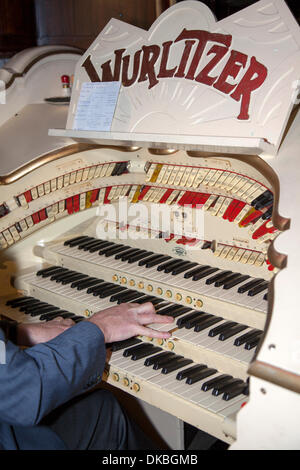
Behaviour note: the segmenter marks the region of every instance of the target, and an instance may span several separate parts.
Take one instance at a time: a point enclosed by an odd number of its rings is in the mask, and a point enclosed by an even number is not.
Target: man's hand
[[[96,313],[87,321],[94,323],[102,330],[106,343],[124,340],[134,336],[141,335],[156,338],[161,338],[168,339],[171,335],[167,332],[162,332],[143,326],[153,323],[171,323],[174,321],[172,317],[159,315],[155,313],[155,310],[152,303],[148,302],[143,304],[131,303],[121,304]]]
[[[71,319],[63,319],[62,317],[58,317],[48,322],[40,323],[22,324],[18,325],[17,336],[17,344],[21,346],[32,346],[39,343],[43,343],[48,341],[54,338],[75,324]]]

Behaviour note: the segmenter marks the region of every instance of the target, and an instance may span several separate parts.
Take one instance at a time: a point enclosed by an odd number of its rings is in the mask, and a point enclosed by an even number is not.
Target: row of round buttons
[[[134,279],[126,280],[128,279],[124,276],[120,278],[120,282],[124,285],[128,283],[129,286],[132,287],[136,286],[140,289],[142,289],[146,288],[146,289],[149,293],[153,293],[154,289],[153,285],[149,284],[145,287],[144,281],[139,281],[137,284]],[[183,300],[183,295],[180,293],[176,293],[175,292],[174,297],[176,301],[180,301],[184,300],[189,305],[193,303],[193,298],[190,296],[186,296]],[[164,295],[169,299],[173,297],[173,293],[172,291],[168,289],[164,292],[162,288],[161,287],[157,287],[155,292],[159,295]],[[203,304],[202,300],[198,299],[195,302],[196,307],[200,308],[204,305]],[[115,273],[112,277],[112,280],[116,282],[117,281],[119,280],[119,276]]]

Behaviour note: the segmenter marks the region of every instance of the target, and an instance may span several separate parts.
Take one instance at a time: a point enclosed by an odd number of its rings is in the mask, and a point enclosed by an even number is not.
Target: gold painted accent
[[[138,185],[138,186],[132,199],[130,202],[132,203],[136,203],[138,202],[138,198],[140,194],[141,190],[141,185]]]
[[[115,274],[112,276],[112,280],[114,281],[118,281],[118,276],[119,275]]]
[[[191,304],[192,302],[192,298],[189,296],[187,296],[185,300],[186,300],[186,303]]]
[[[141,280],[138,284],[138,288],[143,289],[144,287],[144,282],[142,281]]]
[[[158,289],[157,287],[157,294],[162,295],[163,294],[163,290],[160,286]]]
[[[113,373],[112,377],[113,381],[118,382],[119,380],[119,375],[117,373]]]
[[[199,298],[196,302],[196,306],[200,308],[201,307],[203,306],[203,300],[202,302]]]
[[[150,180],[151,183],[157,182],[156,181],[161,170],[163,166],[163,164],[157,164]]]
[[[177,301],[181,301],[182,299],[182,294],[178,293],[176,293],[175,298]]]
[[[90,200],[92,196],[92,191],[87,191],[86,194],[86,206],[85,204],[86,209],[90,208],[92,205],[92,204]]]
[[[166,296],[169,298],[173,297],[172,296],[172,292],[169,290],[166,291]]]
[[[124,377],[123,382],[124,387],[125,386],[129,386],[130,383],[128,378],[126,377]]]
[[[135,282],[132,278],[129,282],[130,287],[131,286],[135,286]]]
[[[148,148],[149,153],[155,155],[170,155],[175,153],[179,151],[178,149],[164,149]]]
[[[128,283],[127,282],[127,281],[126,277],[122,277],[121,279],[121,283],[124,284]]]
[[[167,345],[168,349],[173,350],[174,350],[175,346],[174,342],[172,341],[168,341]]]
[[[151,292],[153,291],[153,286],[152,285],[148,285],[147,288],[148,291]]]
[[[102,381],[107,381],[109,376],[109,370],[105,369],[104,369],[102,377]]]
[[[257,377],[277,385],[281,387],[292,391],[300,394],[300,379],[299,375],[293,373],[260,361],[256,360],[250,364],[248,371],[250,375]]]
[[[135,392],[139,392],[140,390],[140,385],[138,383],[134,383],[133,385],[133,389]]]
[[[139,149],[139,147],[133,147],[101,145],[82,143],[76,143],[64,147],[58,150],[53,151],[38,157],[28,163],[8,174],[0,176],[0,185],[5,185],[13,183],[18,180],[35,170],[46,164],[68,156],[85,151],[96,149],[109,149],[127,152],[131,152],[135,151]]]
[[[86,309],[84,312],[84,314],[86,317],[90,317],[91,315],[91,314],[90,310]]]

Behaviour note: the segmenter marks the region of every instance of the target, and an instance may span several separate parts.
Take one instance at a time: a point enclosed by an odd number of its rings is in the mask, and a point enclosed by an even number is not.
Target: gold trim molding
[[[123,151],[126,152],[131,152],[135,151],[139,149],[138,147],[127,147],[109,146],[93,144],[80,143],[76,143],[48,153],[41,156],[33,160],[14,171],[6,175],[0,176],[0,185],[6,185],[11,184],[44,165],[61,158],[66,157],[73,154],[95,149],[99,149],[103,148]]]

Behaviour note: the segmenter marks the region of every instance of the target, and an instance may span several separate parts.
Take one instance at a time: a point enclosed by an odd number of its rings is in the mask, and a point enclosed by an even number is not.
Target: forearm
[[[95,326],[87,322],[81,322],[50,341],[35,346],[22,351],[10,342],[6,343],[6,364],[0,365],[0,421],[27,426],[36,424],[51,411],[72,398],[88,389],[100,381],[105,362],[105,346],[102,331]]]

